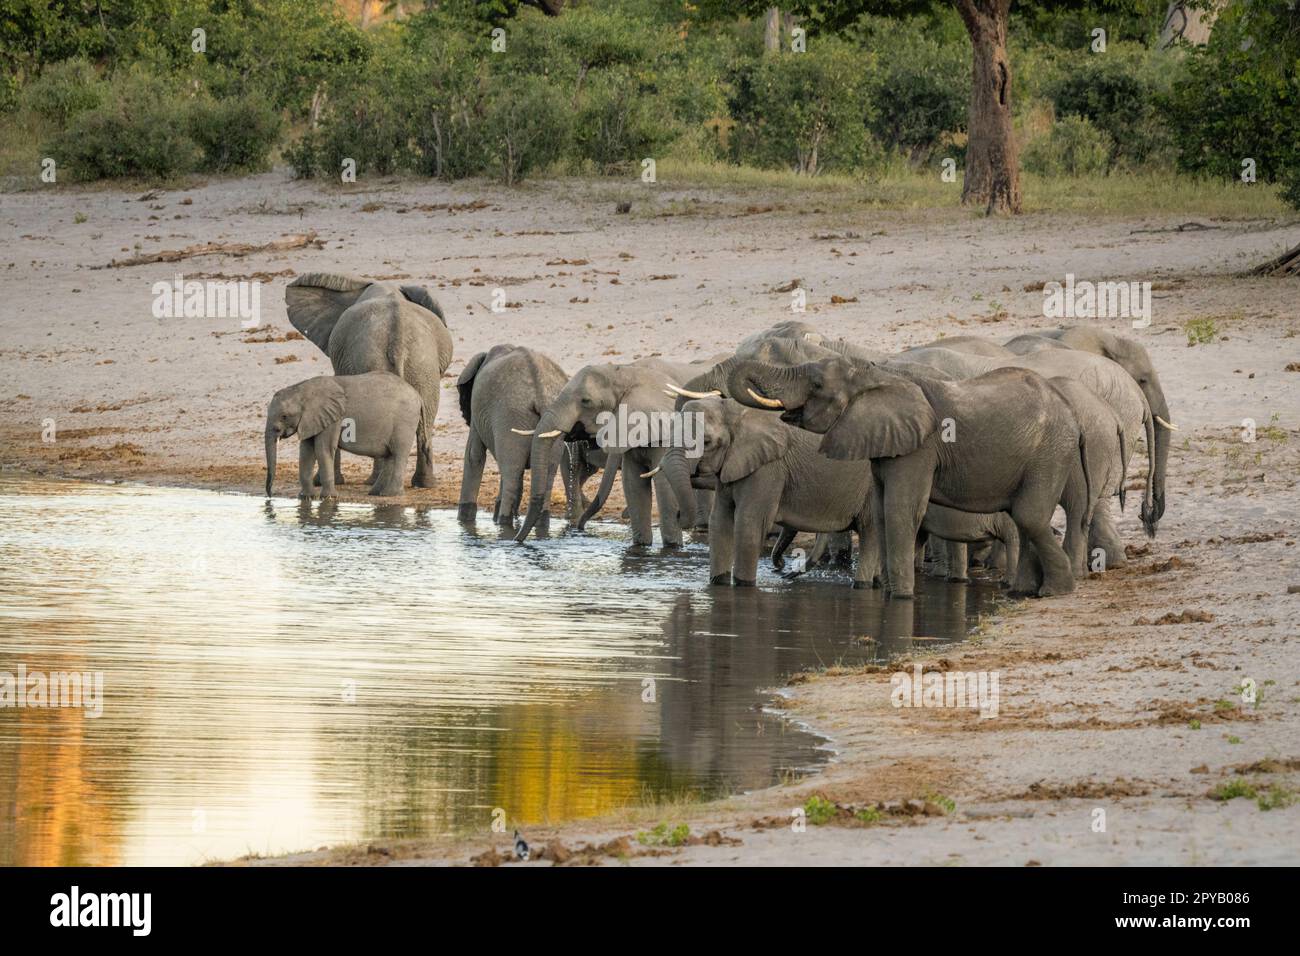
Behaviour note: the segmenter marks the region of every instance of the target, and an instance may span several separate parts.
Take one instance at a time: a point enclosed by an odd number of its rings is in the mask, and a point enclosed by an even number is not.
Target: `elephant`
[[[1103,356],[1123,368],[1143,392],[1156,425],[1152,467],[1156,475],[1155,482],[1153,520],[1159,521],[1165,511],[1165,479],[1167,475],[1170,432],[1179,428],[1171,422],[1170,410],[1157,373],[1146,348],[1134,340],[1096,326],[1080,325],[1052,330],[1045,330],[1014,338],[1007,343],[1008,349],[1025,348],[1032,344],[1025,340],[1033,338],[1071,349]]]
[[[1073,467],[1084,468],[1081,431],[1068,404],[1042,376],[1025,369],[999,369],[968,381],[944,382],[876,366],[857,366],[838,358],[787,368],[744,362],[734,367],[728,382],[729,393],[750,407],[779,411],[784,421],[823,435],[820,452],[834,460],[871,460],[874,481],[872,516],[884,556],[886,585],[894,598],[914,597],[914,557],[917,537],[929,502],[977,514],[1008,511],[1022,540],[1012,591],[1018,594],[1056,595],[1071,592],[1075,584],[1068,557],[1051,532],[1051,520]],[[1042,582],[1036,585],[1027,541],[1042,567]],[[1067,520],[1081,522],[1084,515],[1067,513]]]
[[[689,458],[687,449],[675,446],[664,455],[661,467],[670,479],[679,502],[689,494],[693,481],[716,489],[710,523],[710,583],[754,586],[758,560],[769,527],[778,522],[786,529],[819,532],[857,531],[859,544],[854,587],[869,587],[877,575],[878,560],[869,510],[872,488],[871,467],[868,461],[833,461],[818,453],[820,438],[780,421],[778,416],[746,407],[734,401],[717,397],[686,402],[681,414],[697,416],[697,432],[703,436],[699,458]]]
[[[400,377],[387,372],[372,372],[355,375],[318,376],[277,391],[269,404],[265,431],[266,497],[271,497],[278,441],[296,434],[300,440],[299,468],[300,498],[311,498],[313,465],[319,469],[321,497],[325,501],[335,496],[334,463],[339,448],[355,454],[375,459],[377,476],[369,493],[376,496],[401,495],[406,461],[416,438],[422,415],[422,402],[418,393]]]
[[[568,442],[593,441],[602,447],[611,461],[617,455],[631,522],[634,545],[646,545],[652,542],[651,520],[654,491],[658,491],[661,530],[664,546],[681,547],[682,530],[678,521],[678,506],[665,477],[656,471],[667,445],[661,430],[672,422],[673,402],[663,385],[664,381],[681,383],[697,375],[702,367],[653,357],[626,364],[592,364],[579,370],[545,409],[534,428],[516,430],[531,437],[530,460],[533,474],[528,511],[515,540],[523,543],[549,509],[550,494],[560,457],[552,448],[561,436]],[[635,421],[650,427],[629,429],[629,435],[601,437],[602,427],[612,415],[616,419],[621,413],[630,425]],[[661,431],[657,436],[632,432]],[[682,507],[694,511],[693,500]],[[630,445],[622,440],[636,438]]]
[[[1123,368],[1105,357],[1082,351],[1049,347],[1030,353],[999,358],[965,354],[944,348],[928,347],[911,350],[908,354],[911,360],[940,370],[957,380],[966,380],[998,368],[1013,367],[1028,368],[1047,378],[1066,377],[1078,381],[1108,404],[1121,421],[1125,436],[1125,454],[1131,458],[1138,435],[1146,435],[1152,490],[1149,500],[1144,498],[1140,516],[1145,533],[1154,537],[1158,521],[1155,499],[1163,493],[1163,475],[1154,456],[1155,439],[1149,425],[1151,413],[1141,388]],[[1087,550],[1100,548],[1105,552],[1108,566],[1119,567],[1127,561],[1109,509],[1109,500],[1105,497],[1096,508],[1089,528]]]
[[[468,427],[457,518],[472,523],[477,515],[477,497],[488,452],[496,459],[501,477],[492,520],[503,527],[513,528],[522,496],[524,473],[530,466],[531,438],[519,433],[535,427],[543,411],[562,390],[569,377],[557,363],[540,352],[525,347],[503,344],[472,356],[457,380],[460,410]],[[576,518],[583,506],[581,485],[594,471],[591,460],[574,445],[566,445],[562,451],[561,473],[567,497],[570,521]]]
[[[440,380],[452,360],[452,341],[440,306],[425,287],[314,272],[297,277],[285,289],[290,324],[329,356],[335,374],[342,376],[377,371],[393,372],[409,383],[421,395],[422,413],[417,433],[417,461],[412,486],[426,488],[434,485],[432,451],[430,438],[440,399]]]
[[[745,338],[737,348],[737,353],[743,353],[761,341],[777,339],[786,340],[799,340],[834,353],[856,364],[878,364],[889,358],[886,354],[863,347],[840,338],[828,338],[810,324],[797,320],[786,320]]]
[[[1012,586],[1012,575],[1019,562],[1019,536],[1015,523],[1009,514],[1003,511],[988,513],[971,513],[929,502],[920,526],[921,532],[931,535],[932,551],[937,538],[946,546],[936,556],[936,566],[950,583],[968,581],[968,545],[999,543],[1004,548],[1005,558],[1003,586]],[[1072,475],[1078,472],[1072,469]]]

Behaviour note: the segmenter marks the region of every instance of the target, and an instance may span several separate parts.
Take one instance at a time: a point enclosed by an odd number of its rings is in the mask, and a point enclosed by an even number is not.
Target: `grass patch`
[[[1296,792],[1279,784],[1273,784],[1266,790],[1257,795],[1257,805],[1261,811],[1285,808],[1293,805],[1296,801]]]
[[[819,795],[814,795],[807,800],[804,806],[805,817],[811,824],[820,826],[830,821],[835,816],[837,809],[835,804]]]
[[[649,831],[641,831],[637,833],[636,838],[639,843],[645,846],[659,846],[678,847],[684,845],[690,836],[690,830],[688,824],[682,823],[670,828],[667,823],[661,822]]]
[[[1220,801],[1227,801],[1238,798],[1255,798],[1257,794],[1255,786],[1244,779],[1234,778],[1217,785],[1210,793],[1211,798]]]
[[[1211,344],[1217,337],[1219,333],[1219,328],[1213,317],[1200,317],[1187,320],[1184,324],[1184,330],[1186,334],[1188,346]]]

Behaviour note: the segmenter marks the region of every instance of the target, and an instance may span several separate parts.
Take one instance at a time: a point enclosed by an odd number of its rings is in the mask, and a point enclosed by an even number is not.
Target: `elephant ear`
[[[938,426],[938,420],[925,394],[918,385],[905,379],[868,370],[858,376],[868,380],[868,386],[857,393],[831,428],[826,433],[819,448],[822,455],[833,460],[856,460],[899,457],[915,451]]]
[[[335,377],[323,376],[304,383],[303,412],[298,425],[298,434],[301,439],[308,439],[338,423],[344,415],[346,400],[345,390]]]
[[[464,369],[457,380],[457,385],[460,409],[466,425],[471,423],[471,407],[472,393],[474,380],[488,355],[488,352],[480,352],[469,359]]]
[[[777,414],[741,407],[741,412],[730,422],[732,430],[731,442],[719,474],[720,481],[727,485],[746,477],[764,465],[782,457],[789,448],[791,427],[782,422]]]
[[[425,286],[403,285],[399,287],[403,296],[407,300],[424,308],[436,315],[445,328],[446,320],[440,305]]]
[[[371,283],[367,280],[333,274],[313,273],[297,277],[287,286],[285,295],[289,321],[294,327],[327,354],[329,340],[335,326],[343,312],[353,305]]]

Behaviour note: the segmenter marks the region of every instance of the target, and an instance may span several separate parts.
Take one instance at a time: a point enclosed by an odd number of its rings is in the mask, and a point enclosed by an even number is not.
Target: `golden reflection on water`
[[[617,525],[518,547],[485,522],[466,532],[449,511],[274,501],[205,492],[0,478],[0,671],[104,671],[103,714],[94,719],[78,708],[0,708],[0,865],[187,863],[385,837],[411,837],[486,828],[499,807],[512,827],[597,814],[658,794],[713,794],[763,786],[827,758],[818,740],[765,713],[763,693],[800,668],[906,649],[916,633],[960,638],[976,614],[991,607],[992,588],[934,585],[910,603],[847,589],[843,575],[786,582],[765,571],[758,590],[708,589],[705,546],[674,554],[628,548]]]

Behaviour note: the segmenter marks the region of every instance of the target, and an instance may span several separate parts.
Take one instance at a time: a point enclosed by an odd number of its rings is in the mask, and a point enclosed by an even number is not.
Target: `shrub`
[[[281,128],[280,116],[261,93],[251,93],[222,100],[201,99],[194,102],[189,125],[190,136],[203,152],[200,168],[206,171],[223,172],[238,170],[257,170],[265,167],[271,150],[279,139]]]
[[[653,97],[644,93],[628,71],[620,69],[603,73],[593,78],[587,85],[573,126],[573,141],[578,157],[592,162],[601,173],[609,174],[624,170],[656,152],[657,147],[667,142],[670,136],[664,116],[655,109],[656,104]]]
[[[731,106],[736,125],[731,139],[735,159],[768,168],[790,168],[809,176],[825,169],[852,170],[863,164],[867,150],[867,133],[862,114],[862,81],[863,55],[844,42],[824,38],[814,43],[806,53],[768,56],[743,64],[736,76]]]
[[[84,112],[98,108],[105,100],[107,84],[101,80],[94,66],[85,58],[73,58],[49,66],[21,92],[19,99],[20,107],[61,129],[74,117]]]
[[[102,106],[77,113],[64,131],[56,136],[44,149],[75,177],[84,180],[137,176],[165,178],[196,169],[202,152],[190,137],[189,113],[192,101],[180,98],[174,86],[161,78],[140,69],[116,75],[110,83]]]
[[[1030,142],[1023,155],[1024,167],[1030,171],[1045,176],[1078,176],[1105,173],[1109,165],[1113,142],[1108,133],[1095,127],[1088,119],[1078,116],[1067,116],[1058,120],[1053,126],[1050,133]]]
[[[483,117],[482,132],[487,171],[507,185],[513,185],[534,171],[544,168],[561,158],[568,144],[570,113],[564,97],[546,80],[534,76],[503,81],[495,86]]]

